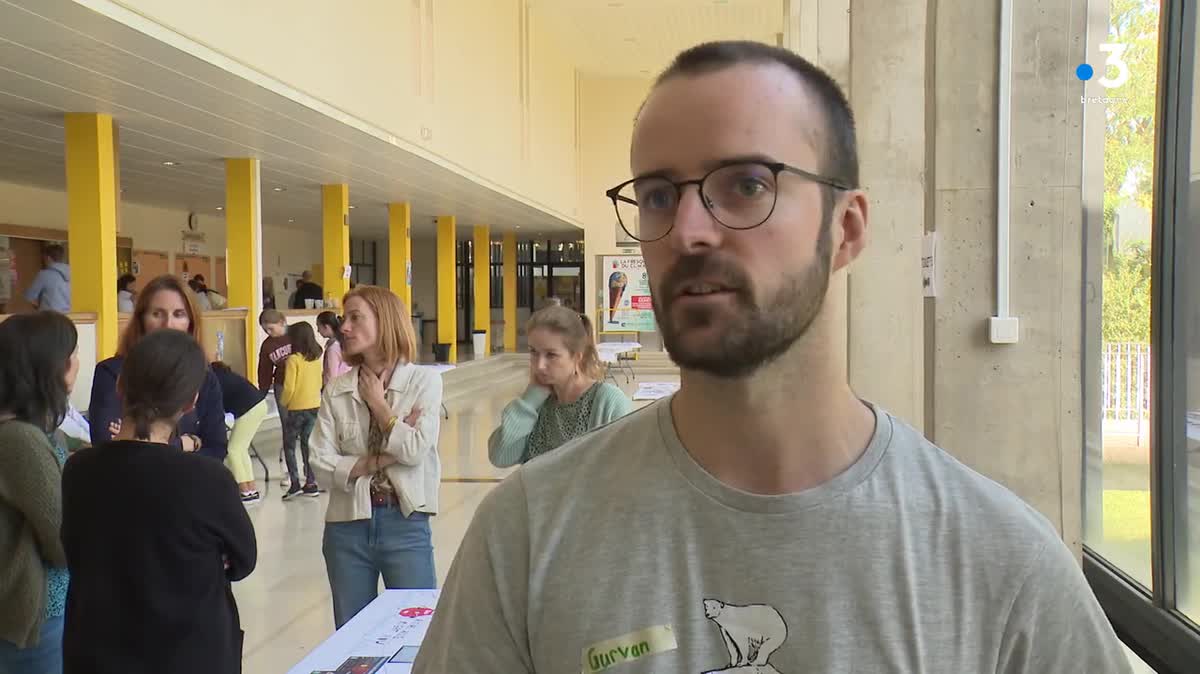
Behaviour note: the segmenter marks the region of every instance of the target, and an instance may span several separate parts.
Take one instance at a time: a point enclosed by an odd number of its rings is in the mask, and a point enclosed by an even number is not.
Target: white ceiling
[[[259,157],[262,161],[263,221],[313,231],[320,227],[320,184],[345,182],[350,184],[352,229],[363,235],[383,235],[387,228],[386,203],[398,201],[412,202],[414,234],[433,232],[432,218],[438,214],[458,215],[461,226],[487,221],[499,233],[522,225],[521,233],[576,238],[580,228],[540,209],[476,183],[396,145],[236,75],[69,0],[0,0],[0,180],[64,189],[63,112],[106,112],[119,122],[121,179],[125,200],[213,214],[224,201],[224,157]],[[179,166],[165,167],[163,161],[177,161]]]
[[[706,41],[729,39],[748,39],[775,45],[784,28],[784,0],[532,0],[536,29],[551,29],[576,62],[580,71],[596,75],[645,77],[655,75],[666,67],[678,52]]]

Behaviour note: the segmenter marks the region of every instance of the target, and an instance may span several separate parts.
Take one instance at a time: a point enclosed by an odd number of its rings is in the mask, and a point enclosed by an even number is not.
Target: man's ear
[[[844,197],[840,206],[835,206],[832,216],[834,220],[831,225],[834,229],[834,242],[837,247],[833,252],[831,270],[836,272],[850,265],[861,253],[867,244],[869,203],[863,190],[853,190]]]

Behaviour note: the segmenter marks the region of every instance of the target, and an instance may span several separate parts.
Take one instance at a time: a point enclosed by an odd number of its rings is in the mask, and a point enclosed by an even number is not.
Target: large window
[[[377,244],[375,240],[357,239],[351,239],[350,244],[352,279],[357,284],[378,285],[377,273]]]
[[[1108,30],[1101,40],[1089,35],[1087,56],[1096,63],[1106,62],[1099,43],[1114,52],[1103,74],[1118,81],[1088,83],[1084,115],[1085,288],[1085,367],[1083,373],[1085,420],[1084,507],[1085,571],[1120,636],[1159,672],[1200,672],[1200,206],[1200,52],[1197,2],[1093,0],[1091,11],[1107,12]],[[1121,64],[1129,71],[1121,83]]]
[[[1130,70],[1127,82],[1107,90],[1099,79],[1120,77],[1119,67],[1098,68],[1087,86],[1088,99],[1084,102],[1089,171],[1085,170],[1085,180],[1094,188],[1090,193],[1091,284],[1101,286],[1099,316],[1092,315],[1092,330],[1098,320],[1100,339],[1091,341],[1089,391],[1097,404],[1091,407],[1087,470],[1085,474],[1085,542],[1146,588],[1151,588],[1151,360],[1151,228],[1160,13],[1158,3],[1141,0],[1112,0],[1108,36],[1099,43],[1124,45],[1119,57]]]

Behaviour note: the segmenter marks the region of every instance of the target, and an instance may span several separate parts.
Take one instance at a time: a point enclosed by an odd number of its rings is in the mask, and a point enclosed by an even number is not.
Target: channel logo
[[[1104,43],[1099,45],[1099,50],[1108,55],[1105,61],[1103,75],[1095,81],[1107,90],[1123,86],[1130,78],[1130,71],[1123,57],[1128,45],[1120,43]],[[1085,82],[1090,80],[1096,75],[1096,71],[1090,64],[1082,63],[1074,70],[1078,79]],[[1117,70],[1114,78],[1107,77],[1108,73],[1113,67]]]

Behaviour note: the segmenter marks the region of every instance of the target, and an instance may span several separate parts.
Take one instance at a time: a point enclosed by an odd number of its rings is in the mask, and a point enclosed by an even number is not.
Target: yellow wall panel
[[[581,155],[588,160],[581,163],[580,182],[580,208],[585,227],[585,303],[588,316],[595,316],[596,303],[595,272],[595,256],[617,252],[616,243],[617,220],[611,202],[605,195],[605,191],[630,177],[629,150],[635,115],[649,90],[650,80],[594,77],[582,77],[580,81],[580,121]]]

